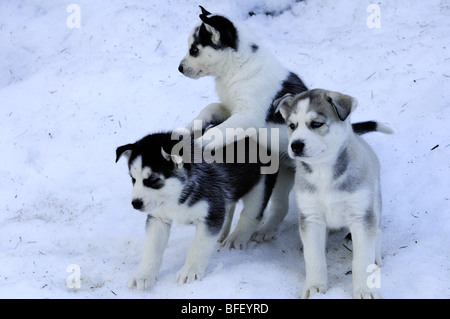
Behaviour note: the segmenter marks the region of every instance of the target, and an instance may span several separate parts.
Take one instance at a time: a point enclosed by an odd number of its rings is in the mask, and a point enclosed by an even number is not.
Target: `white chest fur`
[[[166,204],[148,213],[152,216],[168,222],[174,222],[182,224],[197,224],[198,222],[206,217],[208,210],[208,204],[204,201],[199,201],[194,205],[190,206],[186,204],[179,204],[175,203]]]
[[[330,228],[341,228],[350,225],[354,220],[363,218],[365,212],[370,202],[370,190],[363,186],[357,190],[350,192],[339,189],[339,185],[342,181],[339,179],[334,180],[332,168],[328,165],[315,165],[312,167],[305,166],[299,163],[296,175],[296,200],[302,216],[308,216],[319,222],[324,223]]]

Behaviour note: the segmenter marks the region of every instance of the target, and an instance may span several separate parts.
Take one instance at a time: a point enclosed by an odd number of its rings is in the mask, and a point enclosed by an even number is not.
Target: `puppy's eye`
[[[131,178],[133,186],[134,185],[136,181],[136,179],[132,177]]]
[[[144,180],[143,183],[145,186],[154,188],[154,186],[158,184],[160,182],[160,178],[154,176],[150,176],[150,177]]]
[[[323,123],[314,121],[312,122],[311,123],[311,128],[315,129],[319,128],[325,124]]]
[[[198,48],[194,46],[195,47],[191,47],[190,51],[190,55],[195,57],[198,56],[199,52],[199,49]]]
[[[290,130],[295,130],[297,126],[293,123],[290,123],[288,126]]]

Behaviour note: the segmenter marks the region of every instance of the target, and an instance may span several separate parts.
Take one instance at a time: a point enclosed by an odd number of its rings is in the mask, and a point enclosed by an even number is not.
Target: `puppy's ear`
[[[201,5],[199,6],[202,12],[202,14],[200,15],[206,16],[211,15],[211,13],[205,9]],[[200,17],[201,19],[201,16]]]
[[[221,38],[220,31],[216,29],[210,25],[205,22],[204,24],[205,28],[212,36],[211,35],[211,40],[215,45],[219,45],[221,41],[220,38]]]
[[[162,146],[161,149],[161,153],[163,157],[166,161],[173,161],[173,162],[178,169],[179,169],[183,168],[184,164],[184,161],[182,157],[178,155],[171,155],[165,152],[165,151]]]
[[[174,163],[176,168],[181,169],[183,168],[184,164],[183,158],[181,156],[177,155],[171,155],[171,158]]]
[[[212,38],[211,39],[215,44],[219,44],[220,42],[220,31],[215,28],[211,25],[213,23],[213,19],[208,18],[208,16],[212,14],[201,6],[198,6],[201,8],[202,12],[199,16],[201,20],[204,24],[205,28],[208,32],[212,34]]]
[[[223,16],[217,15],[213,15],[205,10],[205,13],[200,14],[200,19],[204,24],[206,31],[212,34],[211,39],[214,45],[225,47],[229,47],[237,51],[238,47],[238,34],[236,28],[232,22]]]
[[[161,153],[163,157],[166,161],[170,161],[171,159],[171,155],[165,152],[162,146],[161,148]]]
[[[331,104],[338,116],[341,121],[345,121],[351,112],[356,109],[358,103],[356,99],[348,95],[336,92],[326,92],[326,98],[327,102]]]
[[[288,93],[287,94],[273,102],[273,105],[275,109],[275,113],[280,112],[283,118],[286,120],[291,112],[293,106],[292,105],[293,99],[294,101],[294,97],[292,94]]]
[[[116,164],[120,158],[121,157],[123,153],[128,152],[124,155],[126,156],[129,156],[130,150],[131,152],[134,148],[134,144],[128,144],[121,146],[116,149]]]

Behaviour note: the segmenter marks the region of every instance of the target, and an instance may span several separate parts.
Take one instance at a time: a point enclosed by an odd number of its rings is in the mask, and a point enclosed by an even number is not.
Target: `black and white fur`
[[[213,76],[216,80],[216,90],[221,102],[208,105],[200,113],[188,126],[189,130],[194,131],[194,121],[201,120],[205,129],[210,123],[221,123],[213,129],[205,133],[200,141],[213,140],[205,147],[215,149],[233,143],[235,137],[226,135],[227,128],[279,128],[280,132],[279,150],[275,149],[277,145],[266,145],[274,151],[279,151],[280,159],[280,164],[279,176],[271,198],[272,204],[268,217],[263,226],[253,235],[256,241],[268,240],[272,238],[278,225],[284,218],[288,210],[288,197],[294,181],[294,164],[287,153],[288,138],[284,128],[285,123],[280,113],[276,112],[272,102],[288,93],[295,94],[308,90],[301,79],[294,73],[285,68],[275,57],[246,27],[230,20],[223,15],[212,14],[200,6],[202,12],[199,16],[201,20],[193,29],[189,37],[189,51],[180,63],[179,71],[188,77],[195,79],[205,76]],[[377,124],[373,122],[365,122],[352,125],[356,133],[364,133],[377,130]],[[221,136],[228,137],[223,141],[213,138],[216,130],[221,130]],[[244,133],[236,138],[245,138]]]
[[[173,221],[185,224],[196,224],[196,232],[194,240],[188,252],[185,264],[176,276],[179,284],[188,283],[203,277],[209,260],[218,240],[232,241],[229,245],[240,245],[229,238],[223,238],[228,232],[224,229],[225,235],[220,235],[227,216],[227,211],[234,210],[234,206],[239,199],[243,200],[243,209],[235,233],[256,227],[249,224],[259,221],[270,197],[277,174],[265,175],[260,173],[261,163],[248,161],[248,156],[244,163],[208,163],[204,161],[196,163],[193,148],[190,163],[184,162],[185,154],[180,155],[170,154],[178,140],[172,140],[171,133],[150,134],[135,143],[121,146],[116,151],[116,163],[124,153],[128,158],[128,166],[133,185],[132,198],[131,202],[134,208],[148,215],[146,223],[146,236],[142,261],[136,273],[129,281],[129,287],[141,290],[148,289],[154,284],[162,262],[162,258],[169,236],[170,229]],[[241,236],[251,237],[252,233]]]
[[[306,278],[301,294],[301,298],[308,298],[315,293],[327,291],[327,267],[325,249],[327,227],[332,229],[348,227],[351,233],[353,244],[353,262],[352,266],[354,298],[379,298],[378,290],[367,286],[368,266],[376,263],[381,266],[380,244],[381,240],[380,218],[381,214],[381,200],[379,164],[378,158],[370,146],[359,136],[354,133],[350,121],[350,115],[358,105],[356,99],[340,93],[317,89],[293,96],[289,95],[275,102],[287,123],[289,139],[288,150],[289,156],[296,161],[295,194],[300,216],[299,228],[303,246],[306,269]],[[392,133],[389,127],[380,125],[379,130],[386,133]]]

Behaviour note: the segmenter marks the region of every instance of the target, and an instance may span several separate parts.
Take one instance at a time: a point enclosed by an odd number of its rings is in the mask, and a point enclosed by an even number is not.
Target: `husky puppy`
[[[295,195],[300,214],[300,233],[303,245],[306,268],[306,278],[300,298],[308,298],[317,292],[324,293],[327,289],[327,268],[325,250],[327,227],[332,229],[348,227],[351,233],[353,244],[353,261],[352,265],[354,298],[379,298],[378,292],[366,284],[368,276],[367,268],[375,263],[381,265],[380,245],[381,239],[380,219],[381,215],[381,201],[379,163],[378,159],[371,147],[359,136],[353,132],[349,114],[354,111],[357,105],[356,99],[340,93],[317,89],[293,96],[288,95],[274,102],[288,125],[289,142],[288,147],[289,156],[296,161],[297,167],[295,178]],[[379,130],[386,133],[392,133],[391,129],[379,124]]]
[[[203,135],[202,142],[213,140],[205,147],[215,149],[234,142],[235,138],[241,139],[246,137],[245,133],[248,128],[280,128],[280,133],[279,145],[265,145],[273,151],[279,152],[280,160],[279,178],[273,191],[271,208],[267,219],[264,224],[253,236],[256,241],[270,240],[275,232],[278,225],[284,218],[288,211],[288,198],[294,182],[294,171],[295,163],[289,158],[286,147],[288,142],[284,119],[273,107],[273,101],[288,93],[295,94],[308,90],[299,76],[285,68],[261,43],[246,27],[231,21],[223,15],[213,14],[201,7],[200,21],[193,29],[189,37],[188,52],[179,65],[179,71],[188,77],[195,79],[206,76],[213,76],[216,80],[216,90],[221,102],[208,105],[188,126],[189,130],[194,131],[194,121],[201,121],[204,125],[199,129],[204,129],[211,123],[221,123]],[[377,122],[364,122],[353,125],[353,129],[360,134],[377,130]],[[242,128],[241,135],[235,136],[226,135],[226,128]],[[225,136],[225,140],[213,139],[216,130],[221,130],[220,136]]]
[[[133,186],[131,204],[135,209],[147,214],[145,243],[142,261],[135,275],[129,281],[129,287],[141,290],[148,289],[154,284],[162,262],[162,256],[167,244],[172,221],[196,225],[196,235],[187,255],[186,262],[177,275],[178,284],[188,283],[202,278],[223,226],[227,210],[234,209],[234,205],[239,199],[243,200],[244,207],[236,231],[257,227],[247,224],[259,221],[270,197],[277,174],[264,175],[260,173],[262,163],[249,160],[250,148],[245,148],[247,152],[245,161],[228,163],[197,161],[192,147],[192,154],[171,154],[175,147],[180,141],[172,139],[171,133],[150,134],[135,143],[118,147],[116,151],[116,163],[123,154],[128,157],[128,166]]]

